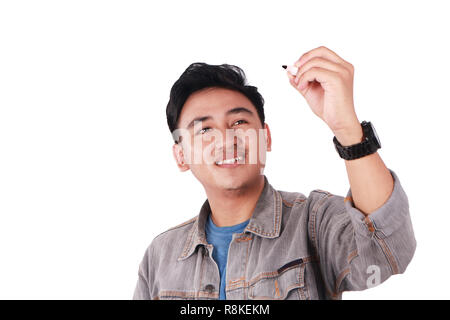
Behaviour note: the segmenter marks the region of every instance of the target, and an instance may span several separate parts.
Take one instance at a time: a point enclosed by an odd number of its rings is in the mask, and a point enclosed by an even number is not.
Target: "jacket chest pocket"
[[[250,284],[248,294],[249,299],[261,300],[264,299],[276,300],[293,299],[297,300],[300,299],[307,299],[304,277],[305,271],[305,264],[302,259],[298,259],[285,264],[276,271],[263,273],[260,274],[250,281]]]

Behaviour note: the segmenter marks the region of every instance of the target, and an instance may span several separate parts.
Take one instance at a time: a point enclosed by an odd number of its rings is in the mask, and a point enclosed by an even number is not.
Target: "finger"
[[[289,79],[290,84],[295,87],[296,87],[295,78],[297,77],[289,72],[287,72],[287,75]]]
[[[342,65],[346,67],[347,69],[352,70],[354,66],[350,64],[350,63],[343,59],[339,56],[333,51],[323,46],[319,47],[311,50],[303,54],[294,64],[297,67],[299,67],[307,61],[314,57],[321,57]]]
[[[309,60],[303,64],[302,64],[300,68],[299,68],[294,80],[295,84],[298,84],[298,82],[303,73],[310,69],[314,67],[317,67],[330,70],[344,75],[350,75],[349,71],[340,64],[338,64],[327,59],[325,59],[321,57],[314,57]]]
[[[299,81],[297,87],[300,91],[304,91],[308,86],[309,82],[316,81],[320,83],[324,89],[325,89],[334,83],[339,77],[338,73],[330,70],[317,67],[313,67],[305,72],[304,72]]]

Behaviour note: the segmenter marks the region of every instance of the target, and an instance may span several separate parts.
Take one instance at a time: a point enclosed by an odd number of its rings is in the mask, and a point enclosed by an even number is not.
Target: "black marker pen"
[[[294,76],[296,76],[297,72],[298,72],[298,68],[294,66],[291,66],[283,65],[281,66]]]

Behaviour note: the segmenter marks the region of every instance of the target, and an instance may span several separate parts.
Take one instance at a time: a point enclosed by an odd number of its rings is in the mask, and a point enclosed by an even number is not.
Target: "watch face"
[[[373,135],[375,138],[380,148],[381,148],[381,144],[379,138],[375,129],[373,125],[372,124],[371,122],[370,125],[373,133]]]

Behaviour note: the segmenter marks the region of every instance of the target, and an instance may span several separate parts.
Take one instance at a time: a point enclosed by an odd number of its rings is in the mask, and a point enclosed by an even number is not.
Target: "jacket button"
[[[215,285],[209,284],[205,286],[204,290],[210,293],[214,291],[215,287],[213,286]]]

